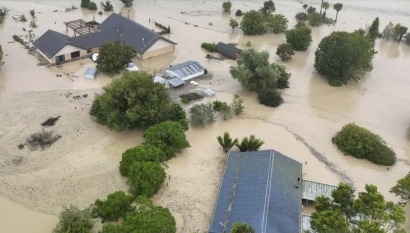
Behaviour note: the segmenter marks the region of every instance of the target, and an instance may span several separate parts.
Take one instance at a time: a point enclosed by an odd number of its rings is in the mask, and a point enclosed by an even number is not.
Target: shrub
[[[107,196],[107,200],[103,201],[97,199],[94,204],[92,211],[92,215],[96,217],[100,217],[102,220],[102,222],[109,221],[117,221],[121,217],[123,217],[130,207],[133,200],[133,196],[127,195],[122,191],[118,191],[113,193],[112,193]]]
[[[308,15],[309,24],[312,26],[317,26],[321,25],[323,21],[323,16],[316,12],[314,12]]]
[[[300,12],[296,14],[295,17],[297,20],[302,21],[306,21],[308,20],[308,16],[307,14],[303,12]]]
[[[38,27],[34,20],[32,22],[31,20],[29,27],[33,28],[37,28]]]
[[[210,52],[216,52],[216,44],[214,43],[207,43],[205,42],[201,44],[201,47],[207,51]]]
[[[257,151],[264,143],[264,141],[256,138],[255,135],[250,135],[249,139],[248,137],[243,138],[241,142],[236,144],[236,145],[241,152],[252,151]]]
[[[303,25],[297,25],[299,26],[295,28],[287,31],[285,35],[286,39],[286,42],[291,45],[294,50],[299,51],[306,51],[312,42],[311,29],[307,27],[301,26]]]
[[[232,5],[233,4],[229,1],[225,2],[223,2],[222,6],[224,10],[225,13],[229,13],[231,9]]]
[[[229,133],[227,132],[226,132],[222,135],[224,136],[217,136],[217,140],[221,147],[225,153],[229,152],[230,149],[238,143],[238,139],[234,138],[236,139],[231,138]]]
[[[261,35],[266,33],[267,29],[265,23],[266,16],[261,13],[261,12],[253,10],[252,10],[245,13],[240,23],[240,26],[243,31],[245,35]]]
[[[124,5],[126,7],[131,7],[133,3],[134,0],[120,0]]]
[[[352,123],[346,125],[332,138],[332,142],[345,154],[353,156],[360,159],[366,159],[376,164],[390,166],[394,164],[396,160],[396,157],[394,151],[388,147],[382,138],[366,129],[358,126]]]
[[[193,92],[190,93],[182,94],[178,97],[180,97],[182,102],[184,103],[188,103],[195,100],[199,100],[204,98],[203,96],[197,93]]]
[[[247,41],[246,44],[247,47],[251,47],[252,45],[250,41]]]
[[[33,17],[31,18],[35,18],[35,10],[30,10],[30,15]]]
[[[103,15],[103,12],[102,11],[98,11],[99,16],[100,15]]]
[[[288,26],[287,24],[288,22],[287,18],[282,14],[272,14],[268,16],[266,20],[266,25],[269,30],[275,33],[280,33],[285,32]]]
[[[122,176],[127,176],[128,174],[129,167],[135,162],[150,161],[155,162],[159,162],[164,160],[164,153],[158,148],[157,147],[150,144],[142,144],[133,148],[127,149],[122,155],[122,159],[120,163],[119,169]]]
[[[232,227],[231,233],[255,233],[254,229],[249,225],[245,224],[246,223],[235,222]]]
[[[142,195],[150,197],[157,193],[165,179],[166,175],[164,168],[160,164],[156,162],[146,161],[148,162],[136,162],[131,165],[128,172],[129,178],[130,190],[135,196]]]
[[[19,19],[21,23],[22,22],[26,22],[27,20],[24,14],[22,14]]]
[[[92,231],[93,223],[91,213],[89,209],[81,210],[78,207],[72,206],[68,207],[63,207],[63,211],[59,214],[59,221],[56,227],[53,231],[53,233],[91,233]]]
[[[205,104],[197,104],[193,106],[190,110],[190,121],[193,127],[204,127],[209,124],[211,124],[215,122],[215,117],[212,103],[209,103]]]
[[[295,54],[293,49],[291,45],[289,44],[282,44],[278,46],[276,53],[281,59],[281,60],[286,61],[291,59],[293,54]]]
[[[271,107],[276,107],[280,105],[284,102],[280,92],[278,90],[274,89],[262,89],[258,94],[258,99],[261,104]]]
[[[233,111],[235,114],[236,115],[240,115],[243,111],[244,107],[243,104],[243,100],[239,95],[235,94],[234,97],[233,101],[231,105],[231,107]]]
[[[100,3],[104,10],[105,11],[113,11],[113,6],[109,0],[104,1],[106,2],[102,2]]]
[[[228,107],[228,104],[225,102],[220,101],[216,100],[212,102],[213,110],[217,112],[222,111],[223,109]]]
[[[238,16],[239,17],[243,15],[243,14],[242,10],[238,9],[235,14],[235,16]]]
[[[90,2],[87,7],[89,10],[97,10],[97,4],[94,2]]]

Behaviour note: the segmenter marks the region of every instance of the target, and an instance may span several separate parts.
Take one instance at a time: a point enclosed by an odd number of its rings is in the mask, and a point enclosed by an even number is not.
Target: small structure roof
[[[183,78],[191,75],[197,73],[203,72],[204,70],[204,68],[196,61],[188,61],[168,67],[167,70],[175,72],[179,77]]]
[[[338,187],[333,185],[312,181],[307,180],[303,180],[302,196],[302,200],[303,199],[311,201],[315,201],[316,197],[321,196],[325,196],[331,198],[332,198],[332,191]]]
[[[222,182],[220,188],[211,224],[209,229],[209,233],[219,233],[230,232],[233,224],[236,222],[242,222],[250,225],[254,228],[255,232],[262,233],[274,233],[285,232],[296,233],[300,231],[301,191],[301,185],[302,165],[298,162],[274,150],[264,150],[252,152],[230,152],[228,157]]]
[[[239,54],[240,54],[242,50],[238,48],[231,44],[227,44],[220,42],[216,45],[216,51],[222,55],[228,58],[235,60],[237,59]]]
[[[184,85],[185,82],[180,78],[176,77],[178,78],[175,78],[168,80],[168,83],[173,87],[177,87],[183,85]]]

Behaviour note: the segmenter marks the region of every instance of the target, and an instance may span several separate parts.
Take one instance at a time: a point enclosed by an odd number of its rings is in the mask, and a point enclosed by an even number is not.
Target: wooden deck
[[[303,180],[302,183],[303,188],[302,191],[302,199],[310,201],[314,201],[318,196],[325,196],[331,198],[332,198],[332,192],[337,186],[332,185],[323,183],[306,180]]]

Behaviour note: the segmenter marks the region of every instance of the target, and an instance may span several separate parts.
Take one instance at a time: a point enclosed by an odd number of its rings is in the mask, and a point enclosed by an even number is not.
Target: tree
[[[269,107],[277,107],[283,103],[284,101],[279,91],[275,89],[266,89],[268,88],[264,89],[258,93],[258,102],[262,104]]]
[[[269,1],[265,1],[263,6],[260,10],[260,12],[261,12],[266,15],[269,14],[273,13],[276,9],[273,1],[271,0],[267,0]]]
[[[133,5],[133,1],[135,0],[120,0],[125,6],[126,7],[131,7]]]
[[[340,3],[336,3],[336,5],[335,3],[333,7],[336,11],[336,15],[335,22],[337,22],[338,16],[339,11],[342,10],[343,6],[344,5]]]
[[[367,35],[367,36],[373,40],[374,40],[378,37],[379,33],[379,19],[377,16],[376,18],[372,23],[372,24],[368,30]]]
[[[282,61],[286,61],[291,59],[293,54],[295,54],[293,49],[291,45],[289,44],[282,44],[278,46],[276,53],[282,60]]]
[[[358,81],[364,74],[364,73],[372,70],[372,60],[375,54],[374,47],[374,43],[367,37],[358,33],[338,32],[334,32],[322,39],[315,53],[315,62],[314,66],[317,71],[324,76],[331,82],[335,81],[339,84],[346,84],[351,79]]]
[[[332,138],[332,142],[344,153],[355,157],[361,159],[366,159],[376,164],[390,166],[394,164],[396,160],[396,156],[393,150],[387,146],[384,140],[379,136],[375,134],[364,128],[358,126],[352,123],[346,125]]]
[[[239,26],[239,24],[235,19],[231,18],[230,18],[229,22],[229,26],[231,27],[233,31],[231,32],[235,31],[233,30]]]
[[[113,6],[109,0],[106,0],[106,2],[102,2],[100,3],[104,10],[105,11],[110,12],[108,11],[113,11]]]
[[[102,222],[109,221],[117,221],[121,217],[125,216],[125,213],[129,210],[134,198],[130,195],[126,195],[123,191],[118,191],[113,193],[112,193],[107,196],[107,200],[103,201],[97,199],[94,204],[92,211],[93,216],[98,217],[102,218]]]
[[[83,8],[87,8],[90,2],[90,0],[81,0],[81,2],[80,6]]]
[[[217,138],[218,142],[222,148],[225,153],[229,152],[230,149],[238,143],[238,139],[233,139],[231,138],[229,133],[227,132],[225,132],[223,136],[218,136]]]
[[[266,18],[266,26],[268,30],[273,32],[276,33],[280,33],[285,32],[288,26],[287,24],[288,22],[287,18],[282,14],[269,14]]]
[[[92,231],[93,223],[91,213],[89,209],[81,210],[75,206],[67,207],[63,207],[63,211],[59,214],[59,221],[52,233],[91,233]]]
[[[223,2],[222,6],[224,10],[225,13],[229,13],[231,9],[232,5],[232,3],[228,0],[227,2]]]
[[[232,227],[231,232],[232,233],[255,233],[254,229],[249,225],[245,224],[246,223],[235,222]]]
[[[243,112],[244,108],[243,104],[243,100],[239,95],[235,94],[234,97],[233,101],[231,105],[232,110],[234,111],[235,115],[239,115]]]
[[[293,29],[287,31],[285,34],[287,44],[290,44],[293,49],[297,51],[306,51],[312,42],[311,29],[305,26],[300,26]]]
[[[141,196],[137,198],[135,203],[137,208],[127,213],[121,227],[121,233],[176,233],[176,223],[175,219],[172,215],[168,208],[162,208],[164,207],[154,205],[150,199]]]
[[[309,5],[307,4],[303,4],[303,8],[305,13],[306,13],[306,11]]]
[[[260,35],[265,34],[267,30],[265,26],[265,18],[260,12],[253,10],[246,12],[243,17],[241,23],[240,21],[240,26],[243,31],[245,35]]]
[[[308,20],[308,16],[307,14],[303,12],[300,12],[296,14],[295,17],[298,21],[306,21]]]
[[[401,199],[400,205],[401,203],[403,206],[407,204],[407,201],[410,200],[410,171],[405,177],[399,180],[398,180],[396,185],[390,189],[390,192],[394,193],[395,195],[400,197]]]
[[[164,160],[165,158],[164,154],[160,149],[153,145],[149,144],[142,144],[133,148],[127,149],[122,155],[122,159],[120,163],[119,169],[122,176],[128,176],[128,171],[130,166],[135,162],[150,161],[155,162],[159,162]]]
[[[107,42],[100,47],[99,51],[97,69],[107,74],[112,75],[118,73],[123,70],[125,65],[129,63],[134,56],[134,51],[133,47],[126,44],[122,42]]]
[[[320,26],[322,24],[323,20],[323,19],[322,15],[316,12],[314,12],[310,14],[309,13],[308,18],[309,24],[312,26]]]
[[[235,14],[235,16],[238,16],[239,17],[243,15],[243,14],[242,10],[238,9]]]
[[[307,9],[307,13],[310,14],[315,13],[316,12],[316,8],[312,6],[311,6]]]
[[[410,45],[410,33],[408,33],[404,36],[405,40],[405,43],[408,45]]]
[[[330,6],[329,2],[323,2],[322,0],[322,6],[324,10],[323,17],[324,19],[326,14],[327,8],[328,10]]]
[[[394,26],[392,22],[389,22],[389,23],[384,29],[382,33],[382,38],[387,39],[391,39],[395,37]]]
[[[166,175],[164,168],[157,162],[145,161],[143,162],[134,162],[130,167],[128,173],[130,188],[131,193],[137,196],[140,195],[144,195],[150,197],[157,193],[165,179]]]
[[[156,146],[165,153],[165,161],[173,157],[183,149],[190,146],[185,136],[184,131],[186,130],[180,123],[176,122],[167,121],[155,125],[150,127],[146,130],[145,130],[143,135],[145,142]]]
[[[35,18],[35,10],[30,10],[30,14],[32,18]]]
[[[3,61],[3,55],[4,53],[2,49],[2,47],[0,44],[0,66],[4,64],[2,61]]]
[[[258,151],[260,147],[264,144],[264,141],[257,138],[252,133],[249,138],[247,137],[243,138],[241,142],[236,144],[236,145],[241,152],[252,151]]]
[[[97,10],[97,4],[94,2],[90,1],[87,6],[88,9],[91,10]]]
[[[321,0],[321,5],[319,14],[322,15],[322,11],[324,0]]]
[[[212,103],[203,103],[201,104],[196,104],[190,108],[190,122],[192,126],[197,127],[204,127],[215,122],[215,118],[214,111]]]
[[[101,233],[121,233],[121,226],[119,225],[114,224],[110,223],[106,224],[104,224],[102,228]]]
[[[393,38],[396,40],[400,43],[402,39],[403,35],[405,35],[408,29],[407,27],[403,26],[400,24],[396,24],[393,29],[395,37]]]
[[[377,187],[373,185],[365,185],[366,192],[360,192],[356,200],[354,194],[355,190],[347,184],[340,183],[339,185],[332,193],[333,200],[324,196],[316,198],[315,203],[316,212],[312,214],[311,223],[312,229],[319,233],[338,232],[344,233],[357,232],[374,232],[378,233],[393,232],[404,232],[402,227],[405,220],[404,210],[397,204],[385,201],[383,196],[377,191]]]
[[[163,85],[153,82],[152,76],[144,72],[128,72],[123,75],[121,79],[116,79],[106,86],[103,93],[96,96],[91,108],[90,113],[95,118],[98,123],[105,125],[112,129],[121,130],[139,128],[146,128],[150,126],[167,120],[182,121],[186,120],[185,112],[180,106],[172,102],[168,92]]]

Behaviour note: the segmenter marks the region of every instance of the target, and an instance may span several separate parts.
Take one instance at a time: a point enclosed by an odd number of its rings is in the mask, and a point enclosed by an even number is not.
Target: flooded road
[[[230,102],[234,93],[238,93],[244,98],[245,110],[244,114],[229,121],[218,120],[213,126],[202,129],[191,129],[186,133],[191,146],[176,158],[168,162],[167,172],[171,176],[154,200],[158,203],[170,208],[177,220],[178,232],[205,231],[209,224],[226,156],[220,150],[215,137],[226,131],[239,138],[253,134],[265,141],[263,148],[273,148],[303,163],[303,174],[306,179],[335,184],[341,181],[352,183],[358,190],[363,190],[366,183],[376,184],[387,199],[398,200],[388,191],[397,181],[409,172],[410,166],[410,147],[407,131],[410,125],[409,92],[410,85],[409,72],[410,46],[381,40],[376,41],[377,53],[373,61],[374,69],[360,81],[338,88],[329,86],[324,78],[317,75],[313,67],[314,53],[321,39],[333,31],[341,30],[352,31],[370,24],[377,15],[380,19],[380,31],[390,21],[408,26],[410,15],[410,1],[343,1],[344,7],[339,14],[338,23],[330,26],[324,25],[312,30],[313,42],[308,51],[296,53],[291,61],[284,63],[274,54],[278,45],[285,42],[284,35],[243,36],[239,29],[233,32],[228,23],[229,15],[223,13],[219,1],[136,1],[132,9],[124,8],[119,1],[113,1],[115,12],[119,12],[154,30],[153,20],[171,27],[172,34],[165,37],[178,43],[174,54],[143,61],[135,61],[140,68],[159,74],[166,66],[188,60],[197,60],[213,74],[213,79],[200,81],[200,87],[212,88],[217,93],[214,99]],[[84,80],[83,74],[87,67],[96,65],[87,59],[65,64],[61,68],[37,66],[38,60],[16,43],[11,43],[13,34],[26,35],[22,28],[28,29],[28,23],[15,22],[9,17],[0,26],[0,43],[3,47],[5,64],[0,69],[0,195],[0,208],[7,207],[26,217],[25,221],[33,233],[50,232],[57,220],[56,216],[63,205],[75,204],[84,207],[114,191],[127,189],[125,181],[118,173],[118,163],[124,150],[142,142],[141,132],[135,131],[123,133],[112,132],[92,121],[88,115],[93,95],[103,86],[110,82],[110,78],[100,74],[96,80]],[[258,50],[267,50],[271,55],[270,60],[284,65],[292,75],[289,89],[284,90],[284,104],[274,109],[259,105],[254,94],[243,91],[237,81],[232,79],[228,68],[236,63],[232,61],[208,61],[205,57],[206,53],[199,47],[202,42],[220,42],[236,43],[244,50],[248,41]],[[390,169],[342,155],[331,142],[331,138],[345,123],[354,122],[382,136],[398,155],[398,163]],[[107,17],[107,12],[103,16],[81,9],[65,12],[73,4],[78,6],[78,0],[42,1],[0,1],[0,7],[6,7],[11,10],[9,16],[18,16],[23,13],[29,18],[29,9],[36,9],[37,28],[33,32],[38,36],[50,29],[65,33],[64,21],[80,18],[101,21]],[[39,130],[38,124],[52,115],[62,115],[61,123],[54,129],[63,134],[63,139],[45,151],[37,152],[17,149],[17,145],[28,135]],[[302,9],[299,1],[275,1],[277,11],[288,16],[290,28],[295,22],[293,16]],[[232,11],[260,8],[260,2],[234,1]],[[9,217],[6,225],[0,224],[1,233],[20,226],[20,220]],[[64,96],[67,92],[89,94],[90,98],[77,102]],[[72,80],[66,77],[55,77],[64,72],[80,78]],[[24,158],[22,163],[14,165],[13,160],[19,156]],[[333,9],[328,9],[328,17],[336,13]],[[318,8],[320,1],[310,1]],[[45,212],[52,215],[39,214],[33,211]],[[22,229],[15,232],[26,232]]]

